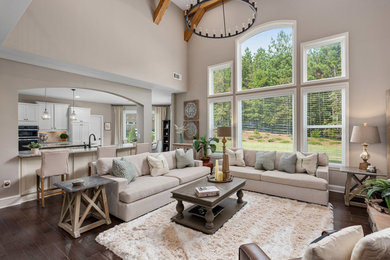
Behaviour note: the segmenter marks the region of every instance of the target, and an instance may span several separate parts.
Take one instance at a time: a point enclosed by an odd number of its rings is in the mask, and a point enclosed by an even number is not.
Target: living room
[[[390,35],[388,31],[390,4],[385,0],[369,1],[359,0],[329,1],[291,0],[211,0],[83,1],[1,0],[0,5],[0,117],[1,121],[0,180],[0,257],[7,259],[82,259],[87,258],[118,259],[247,259],[248,255],[265,253],[272,259],[388,259],[390,254],[389,213],[390,195],[377,186],[388,185],[374,179],[390,179],[390,147],[387,141],[390,131],[389,53]],[[97,100],[98,93],[115,96],[123,101],[107,102],[101,125],[105,143],[91,143],[93,131],[71,145],[51,164],[44,164],[46,150],[43,142],[23,155],[18,148],[20,137],[20,102],[35,107],[66,103],[70,108],[84,105],[75,95]],[[130,166],[134,178],[128,183],[122,178],[112,176],[114,160]],[[201,200],[191,185],[219,187],[219,195]],[[53,133],[53,128],[44,132],[38,121],[47,119],[41,110],[36,111],[37,121],[24,119],[26,126],[38,126],[34,134]],[[203,205],[204,216],[187,218],[191,204]],[[104,181],[91,187],[75,180],[103,175]],[[71,110],[65,110],[67,127],[61,130],[72,138],[70,128],[74,122]],[[83,229],[82,224],[89,216],[98,218],[96,224]],[[61,188],[54,196],[45,196],[44,187]],[[317,242],[309,244],[328,230],[340,230]],[[75,216],[77,198],[76,193],[80,195],[80,219]],[[334,238],[340,247],[327,247],[324,243]],[[322,258],[314,245],[322,246],[328,257]],[[45,181],[44,168],[49,166],[52,177]],[[56,121],[56,110],[50,110],[49,121]],[[370,241],[383,241],[384,248],[373,246]],[[75,191],[77,185],[91,190],[85,193]],[[369,199],[365,188],[377,189]],[[344,247],[344,254],[330,256],[330,251],[339,252]],[[61,185],[68,181],[76,186]],[[160,166],[170,171],[158,171]],[[222,171],[222,182],[217,179]],[[67,169],[60,173],[61,165]]]

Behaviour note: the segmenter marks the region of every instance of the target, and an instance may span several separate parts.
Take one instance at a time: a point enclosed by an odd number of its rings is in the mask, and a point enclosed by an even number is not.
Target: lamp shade
[[[369,144],[380,143],[380,138],[378,128],[375,126],[367,126],[366,124],[363,126],[354,126],[352,132],[351,138],[350,141],[356,143],[365,143]]]
[[[231,127],[218,127],[217,130],[217,136],[222,137],[231,137]]]

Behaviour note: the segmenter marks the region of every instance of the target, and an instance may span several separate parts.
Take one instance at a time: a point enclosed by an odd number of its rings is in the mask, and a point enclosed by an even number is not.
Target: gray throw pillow
[[[194,150],[190,149],[185,152],[184,151],[183,149],[177,149],[175,153],[176,159],[176,165],[177,169],[181,169],[187,167],[193,167],[194,165],[194,160],[193,151]]]
[[[127,160],[126,160],[123,158],[119,159],[115,159],[113,160],[112,169],[112,175],[118,177],[127,179],[129,183],[135,180],[136,176],[136,170],[133,164]]]
[[[256,156],[255,169],[262,170],[274,170],[275,168],[276,151],[264,152],[266,151],[258,151],[260,152],[256,152]]]
[[[284,153],[286,154],[282,154],[278,166],[278,170],[283,171],[290,173],[295,173],[296,171],[296,163],[297,157],[295,153],[291,154]]]

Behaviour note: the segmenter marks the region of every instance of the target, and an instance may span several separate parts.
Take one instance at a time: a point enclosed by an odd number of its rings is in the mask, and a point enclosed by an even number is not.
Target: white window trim
[[[209,66],[208,67],[208,75],[207,73],[208,79],[208,97],[215,97],[228,95],[232,95],[233,93],[234,86],[233,85],[234,80],[233,79],[233,60],[226,62]],[[215,70],[219,70],[231,67],[231,84],[230,89],[232,89],[228,92],[220,93],[214,93],[214,88],[213,73]]]
[[[126,114],[137,114],[137,113],[136,109],[132,110],[131,109],[129,110],[124,110],[123,113],[123,125],[122,129],[123,133],[123,138],[124,140],[122,141],[126,141],[127,140],[126,131]]]
[[[233,117],[233,97],[231,96],[227,96],[229,97],[222,97],[212,98],[208,99],[207,113],[208,117],[207,124],[207,131],[208,137],[212,137],[214,136],[213,129],[210,127],[214,126],[213,118],[214,118],[212,113],[211,115],[211,111],[213,111],[213,110],[211,106],[215,103],[224,102],[230,102],[231,104],[231,123],[232,139],[232,143],[233,141],[234,136]]]
[[[267,98],[272,97],[285,96],[294,95],[292,100],[293,104],[293,113],[292,117],[293,123],[293,151],[294,153],[297,149],[297,107],[296,109],[297,100],[296,89],[282,90],[278,90],[251,94],[241,95],[236,95],[237,113],[237,128],[236,132],[237,132],[236,138],[237,142],[237,147],[242,147],[242,101],[254,99]]]
[[[349,79],[349,33],[347,32],[345,33],[339,34],[310,41],[301,43],[301,84],[303,85],[330,82]],[[324,46],[336,43],[341,42],[341,59],[342,75],[338,77],[322,79],[313,80],[309,81],[307,79],[307,50],[314,48],[318,48]]]
[[[297,28],[295,20],[279,20],[262,24],[254,28],[236,40],[235,47],[236,45],[236,93],[249,93],[261,91],[267,91],[271,89],[275,89],[296,86],[296,65],[297,49],[296,44],[297,40],[296,33],[296,28]],[[253,36],[266,31],[285,27],[292,27],[292,45],[293,49],[292,54],[292,83],[285,84],[253,89],[246,90],[242,90],[241,57],[241,43],[247,40]]]
[[[338,90],[342,89],[342,107],[344,114],[342,121],[342,138],[342,164],[333,163],[329,163],[329,167],[338,167],[342,165],[349,165],[349,83],[343,82],[344,83],[339,83],[317,86],[303,87],[301,90],[301,114],[302,118],[301,122],[301,148],[303,152],[307,152],[308,148],[307,143],[307,101],[307,94],[310,93]],[[331,128],[334,126],[320,126],[323,128]]]

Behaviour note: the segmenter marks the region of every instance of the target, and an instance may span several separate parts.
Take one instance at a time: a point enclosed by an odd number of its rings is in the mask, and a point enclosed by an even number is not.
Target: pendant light
[[[73,102],[72,113],[70,115],[70,120],[74,121],[78,119],[77,118],[74,108],[75,94],[75,89],[71,89],[73,93]]]
[[[48,120],[52,117],[51,116],[47,110],[47,90],[45,87],[45,109],[41,116],[42,120]]]

